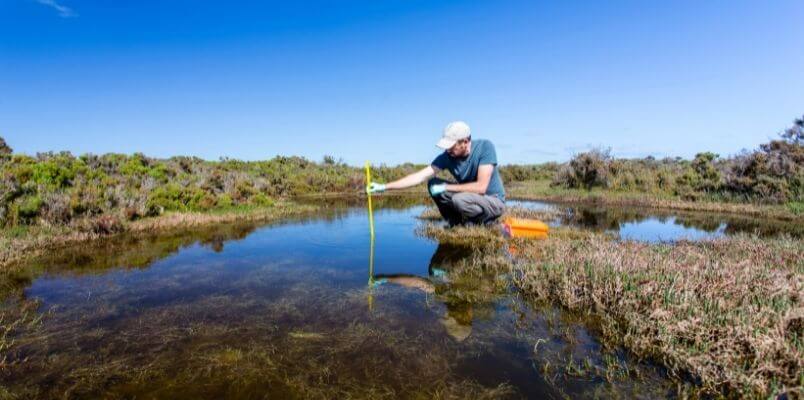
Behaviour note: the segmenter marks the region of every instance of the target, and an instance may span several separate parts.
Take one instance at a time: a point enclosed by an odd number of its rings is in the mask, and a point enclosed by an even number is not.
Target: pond
[[[467,268],[464,249],[445,246],[414,234],[424,206],[380,201],[375,215],[376,241],[372,255],[365,209],[337,203],[318,215],[266,225],[228,225],[142,238],[122,238],[66,250],[37,261],[5,283],[4,313],[10,315],[26,308],[42,319],[14,330],[15,347],[5,353],[0,389],[24,398],[250,399],[275,398],[519,398],[671,397],[676,387],[661,370],[597,339],[594,321],[523,299],[511,286],[504,270]]]
[[[613,234],[621,239],[651,242],[662,242],[682,240],[696,240],[711,239],[736,234],[756,234],[762,237],[784,235],[799,237],[804,236],[804,227],[795,223],[722,213],[691,212],[622,206],[597,206],[529,201],[508,200],[508,205],[537,210],[558,210],[558,217],[547,222],[553,226],[570,226]]]

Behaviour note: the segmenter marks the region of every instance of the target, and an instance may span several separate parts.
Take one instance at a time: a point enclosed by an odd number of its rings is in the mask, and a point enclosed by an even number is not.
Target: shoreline
[[[268,222],[312,213],[318,210],[316,206],[299,204],[291,201],[284,201],[270,207],[259,207],[200,212],[171,212],[160,216],[142,219],[121,224],[119,232],[101,233],[82,231],[74,227],[58,227],[53,230],[41,229],[17,238],[1,237],[0,242],[4,246],[0,253],[0,271],[7,270],[13,266],[38,257],[49,251],[54,251],[70,246],[110,239],[126,234],[165,233],[175,230],[225,223],[254,222]]]
[[[781,205],[759,205],[747,203],[700,201],[690,201],[674,198],[663,198],[659,196],[639,193],[630,193],[595,191],[590,192],[576,191],[568,191],[564,194],[562,190],[546,191],[531,191],[532,187],[514,184],[508,191],[507,199],[513,200],[538,201],[573,204],[635,207],[682,211],[732,214],[759,218],[763,217],[782,221],[795,222],[800,221],[804,223],[804,214],[796,214]]]
[[[271,221],[290,216],[313,212],[320,207],[304,202],[312,200],[353,199],[363,197],[357,192],[328,192],[326,193],[298,196],[278,202],[275,206],[266,207],[254,206],[202,212],[171,212],[155,217],[120,223],[116,231],[109,233],[98,233],[75,226],[31,226],[22,235],[15,235],[11,229],[5,229],[0,237],[0,270],[20,262],[40,256],[45,252],[87,242],[92,242],[125,234],[135,234],[151,231],[164,231],[223,223],[254,221]],[[785,210],[780,206],[769,206],[719,202],[693,202],[640,194],[596,192],[561,193],[529,192],[534,186],[513,185],[508,192],[508,200],[535,201],[563,204],[634,207],[660,210],[726,214],[755,218],[766,218],[787,222],[804,222],[804,215],[797,215]],[[422,195],[418,191],[407,190],[389,195],[381,195],[376,198],[411,197]]]

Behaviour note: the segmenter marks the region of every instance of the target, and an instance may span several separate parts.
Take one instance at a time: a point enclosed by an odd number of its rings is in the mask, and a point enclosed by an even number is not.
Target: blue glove
[[[445,192],[447,184],[434,184],[429,187],[430,195],[431,193],[432,197]]]
[[[377,183],[373,183],[373,181],[370,185],[366,186],[366,192],[367,194],[380,193],[385,191],[386,190],[386,186],[385,184]]]
[[[381,278],[379,279],[371,279],[370,281],[370,285],[371,287],[375,287],[379,286],[388,282],[386,278]]]

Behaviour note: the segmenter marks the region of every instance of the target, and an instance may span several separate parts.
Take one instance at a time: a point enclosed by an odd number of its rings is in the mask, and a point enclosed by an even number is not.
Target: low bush
[[[553,186],[574,189],[588,189],[598,188],[617,191],[635,191],[649,193],[662,193],[690,200],[742,201],[779,204],[804,201],[804,148],[801,143],[804,127],[804,118],[794,120],[793,126],[781,133],[779,140],[773,140],[750,152],[746,151],[733,157],[725,158],[710,152],[699,153],[690,161],[678,158],[657,160],[652,157],[641,159],[613,159],[608,150],[597,149],[574,156],[568,163],[561,165],[551,181]]]

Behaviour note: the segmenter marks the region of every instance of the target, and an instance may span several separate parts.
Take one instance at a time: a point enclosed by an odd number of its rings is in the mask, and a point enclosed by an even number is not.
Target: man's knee
[[[465,192],[455,193],[452,197],[452,201],[455,208],[465,216],[471,216],[478,213],[478,210],[482,212],[482,208],[478,204],[477,199],[479,196],[473,193]]]
[[[457,205],[464,205],[472,203],[473,194],[468,192],[458,192],[453,195],[453,202]]]

